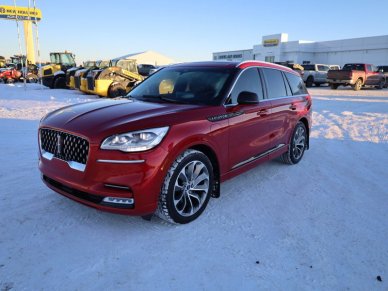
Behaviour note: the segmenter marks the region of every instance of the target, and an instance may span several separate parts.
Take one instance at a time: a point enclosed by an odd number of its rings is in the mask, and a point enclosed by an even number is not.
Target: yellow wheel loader
[[[66,88],[66,71],[71,68],[76,66],[73,54],[69,52],[65,51],[66,52],[54,52],[50,53],[50,57],[51,63],[42,67],[40,70],[40,75],[42,79],[43,85],[44,85],[52,89],[62,88]]]
[[[139,74],[137,68],[136,60],[123,59],[117,61],[116,65],[107,68],[102,70],[97,70],[87,75],[87,84],[89,92],[91,92],[102,97],[107,97],[112,98],[122,96],[129,92],[133,87],[137,83],[143,81],[144,77]]]

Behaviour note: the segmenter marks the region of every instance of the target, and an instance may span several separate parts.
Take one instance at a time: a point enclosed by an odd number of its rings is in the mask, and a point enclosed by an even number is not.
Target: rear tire
[[[353,86],[353,88],[356,92],[357,91],[361,90],[362,86],[362,80],[360,79],[358,79]]]
[[[213,187],[214,181],[213,167],[208,157],[200,151],[190,149],[185,151],[179,156],[176,159],[168,171],[161,189],[158,206],[157,214],[160,218],[169,222],[183,224],[188,223],[198,218],[205,209],[210,198]]]
[[[108,92],[108,97],[110,98],[114,98],[124,96],[126,95],[126,91],[124,87],[120,84],[117,83],[110,86]]]
[[[66,81],[64,77],[60,76],[58,77],[54,80],[53,89],[66,89]]]
[[[307,147],[307,131],[305,126],[303,122],[299,121],[295,127],[293,134],[291,138],[288,151],[286,153],[282,154],[281,159],[284,163],[292,165],[295,164],[299,163],[302,158],[304,154],[304,152]]]
[[[314,78],[311,76],[309,76],[306,81],[306,87],[312,87],[314,82]]]
[[[335,90],[340,86],[337,84],[331,83],[330,86],[331,89]]]

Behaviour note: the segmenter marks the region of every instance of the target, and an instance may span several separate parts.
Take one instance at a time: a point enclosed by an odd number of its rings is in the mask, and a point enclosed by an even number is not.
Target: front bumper
[[[39,168],[42,174],[42,180],[51,189],[71,199],[83,204],[100,210],[119,214],[132,215],[147,215],[155,212],[158,204],[160,190],[168,168],[167,157],[167,153],[163,148],[159,147],[145,153],[140,154],[124,153],[117,151],[100,150],[98,145],[91,145],[88,159],[84,172],[69,167],[68,163],[62,160],[55,158],[49,160],[40,155]],[[103,201],[105,197],[132,198],[134,202],[130,205],[110,204]],[[134,163],[125,163],[125,161],[137,161]]]

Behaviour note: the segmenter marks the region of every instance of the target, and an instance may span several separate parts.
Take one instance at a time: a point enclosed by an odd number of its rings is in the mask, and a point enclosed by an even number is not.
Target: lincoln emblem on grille
[[[57,154],[60,155],[62,154],[63,144],[63,138],[62,136],[58,134],[57,137],[57,146],[56,151],[57,149]]]

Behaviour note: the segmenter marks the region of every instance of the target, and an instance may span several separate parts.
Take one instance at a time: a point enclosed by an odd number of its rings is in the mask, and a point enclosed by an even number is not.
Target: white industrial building
[[[252,49],[235,51],[217,52],[213,53],[213,60],[228,60],[233,61],[256,60],[272,62],[279,62],[308,63],[337,64],[342,66],[346,63],[356,62],[367,63],[378,65],[388,65],[388,35],[338,40],[317,42],[300,40],[296,41],[288,41],[288,34],[284,33],[262,36],[262,43],[258,45],[254,45]]]

